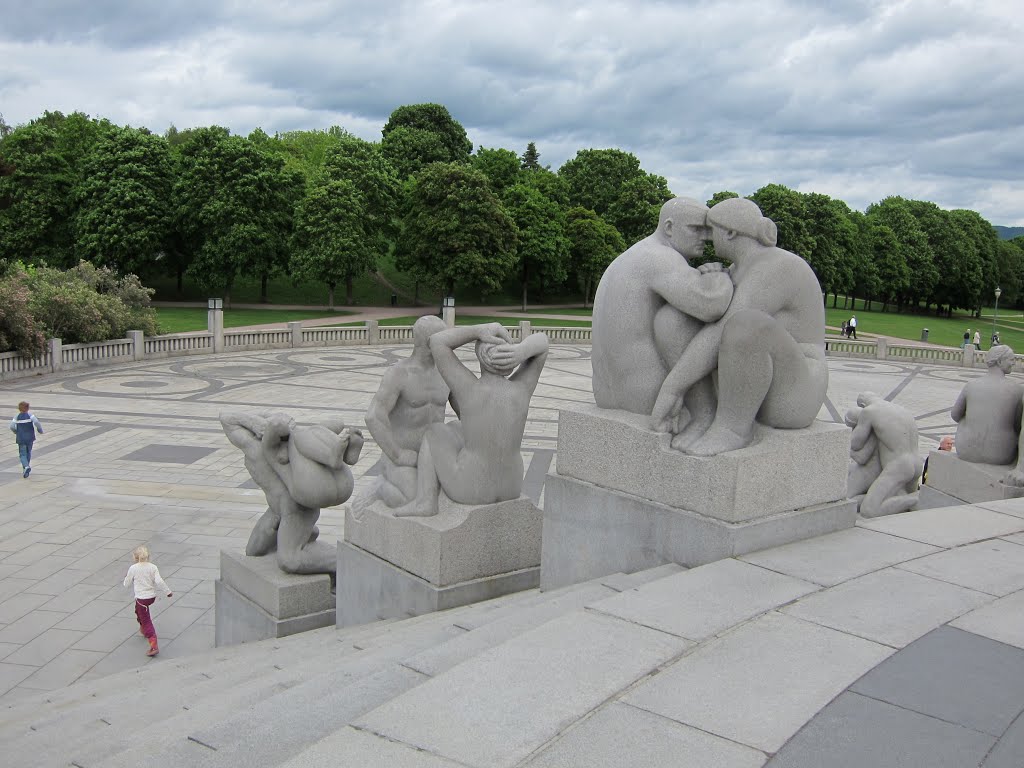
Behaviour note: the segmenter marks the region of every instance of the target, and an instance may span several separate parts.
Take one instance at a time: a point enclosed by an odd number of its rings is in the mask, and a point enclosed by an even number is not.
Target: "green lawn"
[[[231,328],[272,323],[283,323],[293,321],[352,314],[351,312],[341,311],[328,312],[324,311],[286,310],[263,309],[259,310],[235,309],[228,309],[223,311],[225,328]],[[156,310],[161,333],[175,333],[204,330],[207,328],[207,310],[202,308],[158,307]]]
[[[866,311],[827,307],[826,312],[827,324],[831,327],[838,329],[844,319],[849,319],[852,314],[856,314],[858,321],[858,333],[876,334],[920,341],[923,328],[929,328],[929,342],[946,346],[961,346],[963,339],[963,334],[969,327],[972,337],[975,330],[981,331],[983,349],[988,349],[992,328],[993,315],[984,313],[980,319],[967,315],[956,315],[952,318],[942,318],[931,315],[898,314],[894,312]],[[1014,348],[1024,350],[1024,320],[1016,309],[1004,314],[1001,310],[997,326],[1002,342]]]

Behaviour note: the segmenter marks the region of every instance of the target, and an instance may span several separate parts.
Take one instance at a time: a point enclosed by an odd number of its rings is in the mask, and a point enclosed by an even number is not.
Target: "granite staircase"
[[[586,606],[683,570],[679,566],[669,565],[630,575],[619,574],[549,592],[533,590],[438,613],[338,630],[327,628],[288,637],[229,647],[174,660],[157,661],[144,667],[14,701],[0,710],[0,736],[6,766],[21,768],[76,766],[83,768],[210,766],[279,766],[298,759],[297,765],[318,764],[321,758],[303,753],[358,719],[434,679],[443,678],[459,666],[550,622],[580,622]]]

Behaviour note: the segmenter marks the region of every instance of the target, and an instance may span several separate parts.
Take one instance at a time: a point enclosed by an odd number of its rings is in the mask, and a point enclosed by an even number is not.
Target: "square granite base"
[[[976,503],[999,500],[1024,496],[1024,488],[1005,485],[1002,480],[1016,465],[998,465],[968,462],[961,459],[952,451],[930,451],[928,463],[928,487],[966,503]]]
[[[852,527],[857,517],[857,502],[846,499],[737,523],[729,522],[672,507],[640,497],[551,473],[546,480],[541,566],[541,590],[549,590],[619,572],[630,573],[670,562],[690,567]]]
[[[528,589],[539,586],[540,570],[537,566],[465,581],[441,587],[398,567],[355,545],[342,541],[338,545],[336,624],[339,628],[393,618],[405,618],[477,602]]]
[[[262,557],[253,557],[221,551],[221,578],[215,582],[215,643],[217,647],[280,637],[332,625],[335,621],[335,597],[331,590],[331,580],[328,574],[304,575],[287,574],[281,571],[273,554]]]

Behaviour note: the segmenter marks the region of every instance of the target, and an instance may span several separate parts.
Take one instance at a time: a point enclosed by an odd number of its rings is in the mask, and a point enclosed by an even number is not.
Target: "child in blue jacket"
[[[15,433],[18,447],[20,460],[23,468],[23,477],[28,478],[31,472],[31,455],[36,433],[43,434],[43,429],[37,417],[29,411],[30,406],[28,402],[23,401],[18,404],[19,412],[12,420],[10,424],[11,431]]]

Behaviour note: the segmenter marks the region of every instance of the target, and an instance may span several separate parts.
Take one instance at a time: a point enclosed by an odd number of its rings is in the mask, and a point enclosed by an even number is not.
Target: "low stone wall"
[[[292,322],[284,329],[225,331],[218,327],[213,331],[145,337],[141,331],[131,331],[127,338],[83,344],[63,345],[60,339],[51,339],[45,352],[36,358],[25,358],[16,353],[0,353],[0,381],[89,367],[172,357],[225,352],[329,346],[362,346],[412,344],[413,326],[379,326],[375,320],[361,326],[303,327],[301,322]],[[890,344],[884,337],[877,340],[855,340],[828,337],[825,342],[826,356],[984,368],[984,354],[969,347],[963,349],[929,346]],[[523,338],[535,330],[544,330],[552,344],[591,344],[591,327],[545,327],[533,329],[530,321],[522,321],[506,328],[514,341]],[[1024,355],[1018,355],[1014,367],[1015,372],[1024,372]]]

